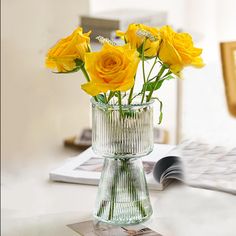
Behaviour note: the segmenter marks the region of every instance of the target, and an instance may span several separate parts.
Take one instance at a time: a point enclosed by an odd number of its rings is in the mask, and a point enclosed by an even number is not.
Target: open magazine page
[[[176,179],[181,181],[191,186],[196,187],[209,189],[222,191],[234,194],[236,194],[236,148],[232,148],[228,149],[224,147],[220,146],[211,146],[205,143],[194,141],[189,140],[182,143],[176,146],[168,152],[166,156],[159,160],[156,164],[153,170],[153,175],[155,179],[158,183],[163,183],[170,179]]]
[[[210,189],[223,191],[231,193],[236,195],[236,148],[226,148],[222,146],[211,146],[205,143],[193,141],[186,141],[176,147],[182,158],[181,159],[183,164],[184,176],[184,182],[191,186]]]
[[[181,159],[177,156],[166,156],[158,161],[155,166],[153,170],[153,175],[156,181],[160,183],[163,183],[170,179],[176,179],[182,181],[183,181],[183,169]]]

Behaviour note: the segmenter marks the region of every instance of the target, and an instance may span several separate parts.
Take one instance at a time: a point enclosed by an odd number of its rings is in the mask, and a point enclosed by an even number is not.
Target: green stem
[[[146,88],[146,84],[144,83],[142,95],[141,105],[143,103],[145,96]]]
[[[115,92],[111,91],[110,91],[107,102],[108,104],[109,102],[115,94]]]
[[[169,75],[173,73],[170,71],[168,71],[162,78],[162,79],[166,79],[164,78],[167,77]],[[148,82],[150,82],[157,78],[158,76],[159,75],[155,75],[155,76],[148,80]]]
[[[107,97],[105,92],[104,94],[104,98],[106,105],[108,102]]]
[[[84,66],[84,64],[81,68],[81,70],[83,73],[88,83],[89,81],[90,83],[90,79],[88,74]],[[96,96],[93,96],[96,102],[98,102],[98,100]]]
[[[126,172],[127,175],[129,180],[129,187],[128,189],[130,196],[139,210],[142,216],[145,217],[146,215],[145,208],[143,206],[141,201],[137,201],[139,198],[137,191],[132,181],[132,178],[131,171],[128,165],[129,159],[121,159],[122,165],[124,172]]]
[[[147,82],[150,81],[148,80],[157,62],[158,56],[156,56],[153,64],[150,70],[147,78]],[[141,103],[143,103],[145,97],[146,89],[146,85],[144,82],[143,90],[143,94],[142,98]]]
[[[149,78],[157,62],[158,56],[156,56],[153,64],[150,70],[148,75],[147,80],[147,82]]]
[[[145,60],[144,55],[144,48],[146,40],[147,39],[145,39],[142,46],[142,52],[141,56],[142,60],[142,69],[143,75],[144,85],[143,89],[144,87],[142,98],[141,103],[143,103],[145,95],[146,89],[146,84],[145,86],[146,82],[145,69],[144,62],[144,58]]]
[[[161,77],[166,68],[165,64],[164,66],[163,64],[156,78],[155,85],[149,93],[147,97],[147,100],[145,101],[149,102],[151,100],[153,92],[155,91],[157,84],[157,83]]]
[[[109,209],[108,220],[112,220],[112,219],[114,215],[116,196],[117,192],[116,187],[118,183],[117,182],[122,174],[123,174],[127,176],[129,181],[128,183],[128,187],[127,191],[130,196],[131,200],[133,200],[139,211],[144,218],[147,215],[144,207],[142,203],[142,201],[138,201],[139,197],[136,189],[132,181],[133,181],[133,175],[132,177],[131,171],[129,167],[129,161],[131,160],[123,158],[125,159],[117,159],[113,160],[116,162],[115,172],[113,176],[111,188],[110,187],[111,193],[111,200],[109,205]],[[101,216],[104,212],[106,207],[108,207],[106,202],[102,202],[97,213],[97,216]],[[121,163],[120,167],[119,165],[119,160]]]
[[[123,100],[126,96],[127,95],[125,91],[122,97]]]
[[[112,181],[111,192],[111,198],[110,207],[109,211],[108,220],[111,220],[113,217],[115,205],[116,193],[116,188],[117,182],[119,178],[119,173],[120,175],[118,167],[119,166],[116,166],[115,169],[116,170]],[[118,165],[118,161],[119,160],[115,159],[116,165],[117,165]]]
[[[99,209],[97,213],[97,217],[98,215],[100,217],[104,212],[104,211],[107,206],[108,202],[106,201],[102,201],[100,204]]]
[[[133,99],[132,99],[134,87],[135,83],[136,75],[135,73],[134,80],[134,84],[130,91],[128,99],[128,104],[132,104],[131,103]]]
[[[150,82],[157,78],[157,75],[155,75],[155,76],[148,80],[148,82]]]
[[[142,68],[143,76],[144,84],[146,81],[145,72],[144,59],[145,59],[144,56],[144,48],[146,40],[147,39],[145,39],[142,46],[142,52],[141,56],[142,60]]]
[[[88,83],[89,81],[90,83],[90,79],[88,74],[84,66],[84,64],[81,68],[82,71]]]
[[[130,93],[128,99],[128,104],[131,104],[132,100],[133,93],[134,87],[135,86],[133,86],[130,91]]]
[[[123,116],[122,103],[121,92],[119,91],[117,93],[118,97],[118,101],[119,107],[120,115],[121,119]]]
[[[133,97],[131,100],[132,103],[133,99],[142,94],[142,92],[141,92],[140,92],[134,96]]]
[[[168,71],[163,77],[163,78],[173,73],[169,70]]]

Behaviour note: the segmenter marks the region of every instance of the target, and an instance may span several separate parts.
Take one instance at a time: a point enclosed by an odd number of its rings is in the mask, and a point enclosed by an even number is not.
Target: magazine
[[[81,235],[82,236],[132,236],[143,236],[141,235],[150,236],[162,236],[162,235],[143,225],[123,226],[116,226],[103,223],[98,221],[94,221],[90,220],[91,221],[80,222],[72,224],[66,225],[70,228]]]
[[[205,143],[193,141],[186,141],[176,146],[175,145],[155,144],[153,151],[148,155],[142,158],[144,169],[146,176],[148,188],[151,190],[162,190],[174,180],[178,180],[191,186],[222,191],[234,194],[236,194],[236,148],[226,149],[225,147],[217,146],[213,147]],[[98,185],[103,165],[103,158],[95,155],[91,147],[88,149],[64,164],[63,166],[50,172],[50,180],[57,181],[83,184]]]

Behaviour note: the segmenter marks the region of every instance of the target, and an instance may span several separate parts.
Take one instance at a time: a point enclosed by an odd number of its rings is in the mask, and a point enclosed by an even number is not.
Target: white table
[[[6,166],[2,175],[2,236],[74,236],[79,235],[65,225],[91,219],[91,214],[96,195],[97,187],[82,185],[50,182],[48,179],[48,171],[61,165],[68,155],[74,153],[70,151],[62,151],[60,154],[56,153],[49,155],[56,155],[53,160],[46,156],[37,158],[38,161],[25,161],[16,168]],[[154,213],[150,220],[144,224],[166,236],[212,236],[236,236],[236,196],[224,193],[188,187],[180,184],[175,184],[170,186],[162,192],[150,192]]]

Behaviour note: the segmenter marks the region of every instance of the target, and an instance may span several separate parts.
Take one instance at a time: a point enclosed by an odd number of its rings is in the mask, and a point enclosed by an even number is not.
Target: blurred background
[[[52,73],[44,67],[44,61],[47,50],[59,39],[71,33],[80,23],[80,15],[94,14],[105,11],[128,8],[162,11],[167,13],[167,22],[177,30],[190,32],[193,36],[197,46],[203,48],[203,58],[206,64],[204,68],[199,70],[187,68],[184,73],[184,80],[178,82],[173,80],[167,82],[158,95],[164,103],[164,114],[163,123],[158,127],[167,130],[169,143],[174,144],[183,139],[192,138],[201,140],[219,145],[236,145],[236,119],[231,116],[227,108],[224,84],[222,73],[219,43],[225,41],[236,41],[236,16],[235,12],[236,6],[236,0],[164,0],[115,0],[111,1],[105,0],[72,0],[68,1],[62,0],[2,0],[2,13],[1,64],[2,68],[1,73],[2,82],[1,91],[2,126],[2,149],[3,169],[10,171],[15,168],[15,160],[22,162],[25,167],[35,160],[40,161],[44,156],[55,158],[63,149],[63,140],[67,137],[78,134],[85,128],[90,127],[90,107],[89,96],[81,90],[80,86],[84,79],[81,73],[58,75]]]

